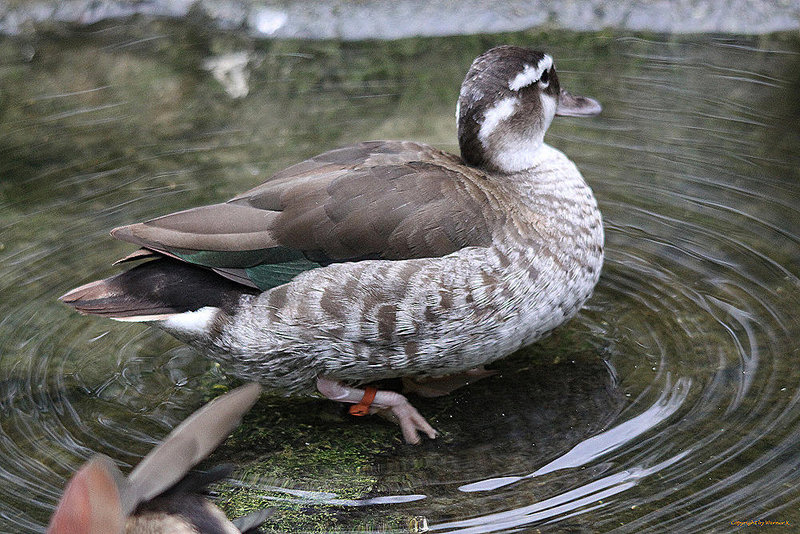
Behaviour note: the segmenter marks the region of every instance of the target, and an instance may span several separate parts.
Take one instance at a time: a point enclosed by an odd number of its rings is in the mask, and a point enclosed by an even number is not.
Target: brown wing
[[[335,262],[380,259],[394,260],[442,256],[468,246],[487,246],[501,216],[489,208],[493,201],[486,179],[480,171],[464,166],[458,158],[425,145],[407,142],[369,142],[324,153],[278,173],[265,183],[224,203],[187,210],[142,223],[119,228],[112,232],[115,237],[195,263],[225,271],[245,282],[249,279],[262,289],[283,283],[303,270]]]

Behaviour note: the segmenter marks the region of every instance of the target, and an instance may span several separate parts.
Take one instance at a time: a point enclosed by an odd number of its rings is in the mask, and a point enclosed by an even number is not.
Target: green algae
[[[397,426],[373,420],[360,421],[344,413],[340,405],[319,399],[288,399],[265,395],[245,418],[242,424],[209,461],[232,462],[240,467],[236,473],[237,483],[219,486],[215,502],[231,517],[238,517],[267,506],[275,510],[262,529],[268,532],[380,531],[397,528],[409,519],[393,511],[384,518],[376,519],[373,514],[362,514],[359,509],[326,502],[332,499],[343,500],[364,499],[374,495],[379,485],[380,476],[376,468],[382,457],[400,445]]]

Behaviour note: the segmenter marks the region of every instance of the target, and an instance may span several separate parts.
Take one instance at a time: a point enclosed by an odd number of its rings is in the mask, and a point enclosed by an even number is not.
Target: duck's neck
[[[457,110],[459,142],[462,158],[470,164],[491,171],[509,174],[524,171],[537,165],[541,161],[545,134],[555,113],[555,108],[552,99],[546,98],[541,99],[543,108],[541,116],[527,119],[524,125],[514,124],[515,112],[519,104],[519,99],[510,97],[501,100],[485,112],[482,117],[476,118],[476,112],[473,108],[462,113],[460,100]]]
[[[527,135],[523,138],[507,134],[501,136],[477,137],[475,142],[460,142],[462,158],[470,164],[492,172],[497,172],[509,174],[522,172],[540,165],[543,160],[547,158],[551,148],[544,143],[544,130],[534,135]]]
[[[595,202],[590,189],[575,164],[560,151],[546,144],[542,145],[536,153],[536,157],[529,160],[531,165],[522,170],[506,174],[505,181],[515,188],[521,200],[527,204],[538,206],[542,203],[551,203],[556,199],[568,199],[572,203],[576,202],[590,204]]]
[[[515,143],[504,146],[495,147],[495,156],[491,163],[497,170],[506,174],[510,174],[519,173],[539,166],[547,157],[548,149],[551,148],[543,143],[543,134],[537,138],[528,139],[523,142]]]

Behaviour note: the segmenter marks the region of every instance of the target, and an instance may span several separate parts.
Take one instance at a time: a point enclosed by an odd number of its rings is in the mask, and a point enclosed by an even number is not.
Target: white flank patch
[[[509,83],[509,89],[516,91],[538,81],[541,77],[544,71],[549,70],[552,66],[553,61],[551,56],[545,54],[543,58],[534,66],[526,64],[522,72],[518,73]]]
[[[207,306],[195,311],[185,312],[171,316],[163,321],[162,328],[195,334],[204,334],[208,333],[210,327],[219,309],[215,307]]]
[[[486,148],[488,138],[498,125],[502,121],[510,117],[514,112],[519,99],[514,97],[509,97],[501,100],[486,112],[478,134],[479,139]]]

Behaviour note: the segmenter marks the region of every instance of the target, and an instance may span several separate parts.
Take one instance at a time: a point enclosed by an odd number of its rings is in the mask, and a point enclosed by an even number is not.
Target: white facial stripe
[[[482,144],[486,147],[488,138],[498,125],[499,123],[508,118],[513,114],[520,99],[513,97],[507,97],[498,102],[486,112],[482,123],[478,133],[478,137]]]
[[[553,63],[551,56],[545,54],[535,67],[531,65],[526,64],[522,72],[518,73],[509,83],[509,89],[516,91],[538,81],[541,77],[543,72],[550,69]]]

